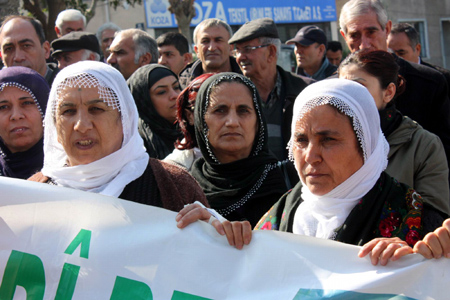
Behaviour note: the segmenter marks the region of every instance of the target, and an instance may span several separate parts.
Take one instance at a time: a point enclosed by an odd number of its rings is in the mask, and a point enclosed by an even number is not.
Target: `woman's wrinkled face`
[[[181,88],[179,83],[175,76],[166,76],[155,83],[150,89],[150,97],[153,105],[160,116],[172,123],[174,123],[176,119],[176,115],[177,111],[176,106],[176,100],[178,96],[181,92]]]
[[[123,139],[123,132],[121,116],[118,110],[111,107],[100,98],[97,87],[88,88],[66,87],[61,93],[59,102],[56,113],[56,126],[59,143],[62,145],[68,157],[68,162],[70,166],[82,165],[90,163],[105,157],[121,148]]]
[[[314,195],[322,196],[326,194],[342,183],[363,166],[363,157],[361,153],[355,133],[348,117],[340,113],[334,108],[329,105],[323,105],[315,108],[305,115],[301,120],[297,121],[294,134],[294,146],[293,151],[296,167],[302,180]]]
[[[208,130],[208,140],[215,156],[222,163],[227,163],[248,157],[251,153],[257,130],[257,118],[252,97],[250,91],[245,85],[235,82],[223,82],[214,88],[210,96],[210,102],[204,117]]]
[[[381,110],[385,108],[390,100],[386,102],[384,101],[385,97],[385,91],[381,87],[380,81],[376,77],[371,75],[354,64],[352,64],[344,67],[340,70],[339,74],[339,78],[351,80],[359,83],[367,88],[367,89],[374,99],[378,110]]]
[[[29,93],[16,87],[5,87],[0,94],[0,136],[4,143],[12,153],[27,151],[37,143],[43,137],[43,128],[42,117],[37,106],[32,97]]]

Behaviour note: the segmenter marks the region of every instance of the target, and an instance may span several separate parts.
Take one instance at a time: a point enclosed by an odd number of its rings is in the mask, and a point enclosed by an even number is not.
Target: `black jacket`
[[[420,64],[434,69],[438,71],[442,74],[443,74],[446,80],[449,93],[449,99],[450,97],[450,71],[442,67],[425,62],[422,60],[421,59]]]
[[[51,87],[54,80],[54,79],[60,70],[59,69],[55,63],[47,63],[47,69],[48,71],[45,77],[45,79],[50,87]]]
[[[183,89],[187,87],[192,80],[201,75],[204,73],[202,66],[202,63],[200,59],[198,59],[192,63],[189,64],[180,72],[179,77],[179,82],[182,88]],[[235,59],[235,58],[230,56],[231,72],[242,74],[242,73],[238,64]]]
[[[450,104],[448,88],[444,75],[434,69],[421,65],[409,62],[393,54],[397,63],[400,67],[399,74],[405,78],[406,82],[406,87],[405,92],[396,98],[396,105],[398,110],[418,123],[427,130],[439,136],[444,146],[448,162],[450,158]]]
[[[296,98],[304,88],[315,81],[313,79],[291,73],[286,71],[281,67],[277,65],[277,70],[279,73],[282,81],[282,85],[281,98],[284,103],[283,108],[282,131],[283,137],[283,141],[287,144],[290,138],[291,134],[291,126],[293,113],[293,109],[294,103]],[[286,151],[286,158],[287,156],[287,149]]]

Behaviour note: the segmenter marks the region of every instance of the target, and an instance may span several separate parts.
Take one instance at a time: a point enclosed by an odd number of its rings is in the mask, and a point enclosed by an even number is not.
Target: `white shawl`
[[[133,98],[121,73],[112,67],[104,63],[89,61],[83,61],[69,66],[60,71],[54,81],[51,89],[44,122],[44,165],[42,172],[45,176],[50,177],[56,184],[81,190],[94,192],[117,197],[121,194],[126,185],[141,176],[147,167],[149,158],[144,148],[143,141],[138,132],[138,112]],[[115,93],[119,103],[107,103],[120,110],[121,115],[123,132],[123,141],[121,149],[92,163],[70,167],[66,166],[68,157],[63,147],[58,141],[54,114],[59,102],[57,91],[67,78],[72,78],[81,74],[94,76],[101,86],[109,88]],[[75,82],[86,87],[86,82],[82,83]]]
[[[353,128],[363,150],[364,162],[363,166],[345,181],[328,193],[322,196],[313,195],[302,180],[302,197],[303,201],[295,213],[293,227],[294,233],[325,238],[334,238],[335,230],[342,225],[352,209],[356,206],[360,199],[370,191],[378,180],[382,172],[387,166],[387,157],[389,150],[389,146],[381,130],[378,111],[373,98],[365,87],[352,81],[343,79],[328,79],[313,84],[304,89],[295,101],[294,108],[291,139],[288,146],[290,158],[293,159],[293,145],[296,123],[308,112],[318,106],[328,104],[336,107],[342,112],[353,119]]]

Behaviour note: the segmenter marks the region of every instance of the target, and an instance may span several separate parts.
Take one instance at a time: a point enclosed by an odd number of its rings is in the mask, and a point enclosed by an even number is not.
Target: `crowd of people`
[[[3,21],[0,30],[1,55],[5,67],[0,72],[0,175],[103,194],[179,212],[175,220],[180,228],[199,220],[208,222],[234,246],[240,249],[251,242],[252,230],[278,230],[362,246],[359,256],[370,255],[372,263],[384,265],[409,253],[419,253],[428,258],[450,257],[450,196],[449,183],[450,127],[450,71],[421,61],[417,35],[409,24],[392,24],[379,0],[350,0],[342,8],[340,19],[341,34],[351,53],[342,61],[342,47],[338,41],[329,41],[319,26],[304,26],[286,44],[294,44],[297,63],[296,74],[283,70],[277,63],[281,42],[276,24],[269,18],[256,19],[243,24],[234,34],[227,23],[218,19],[206,19],[197,25],[193,34],[194,50],[198,59],[193,62],[187,38],[179,33],[166,33],[155,39],[141,29],[122,29],[112,23],[103,24],[95,34],[85,31],[86,19],[79,11],[71,9],[60,12],[55,25],[57,40],[47,41],[41,24],[29,16],[10,16]]]

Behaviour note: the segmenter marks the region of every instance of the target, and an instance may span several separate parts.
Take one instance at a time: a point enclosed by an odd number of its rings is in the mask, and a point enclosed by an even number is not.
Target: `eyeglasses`
[[[266,45],[254,46],[247,46],[240,49],[235,48],[235,49],[231,51],[232,56],[236,57],[238,54],[242,54],[247,55],[251,53],[254,50],[265,47],[267,47],[271,44],[264,44]]]

